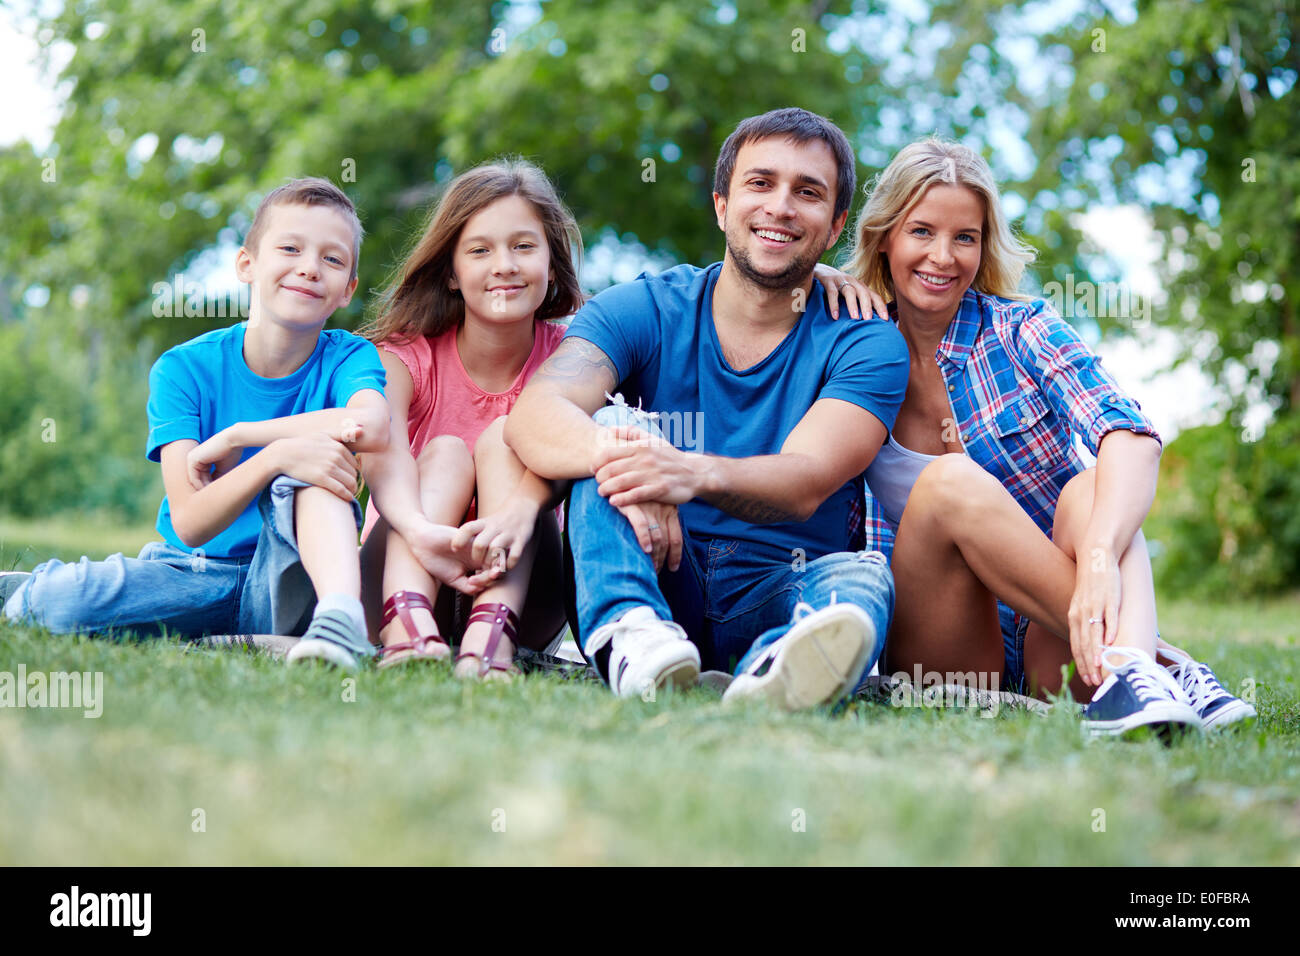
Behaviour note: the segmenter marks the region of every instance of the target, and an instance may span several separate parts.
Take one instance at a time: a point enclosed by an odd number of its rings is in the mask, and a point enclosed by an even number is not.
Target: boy
[[[235,264],[240,280],[251,284],[249,321],[199,336],[162,354],[150,372],[148,458],[161,462],[165,490],[156,525],[164,541],[147,544],[135,560],[117,554],[103,562],[45,562],[17,587],[3,607],[8,620],[28,619],[56,633],[119,630],[192,636],[222,632],[305,634],[287,655],[290,661],[317,658],[351,670],[372,654],[359,597],[357,473],[354,452],[382,452],[388,444],[389,421],[384,372],[373,344],[342,330],[322,330],[331,313],[349,303],[356,287],[361,226],[351,200],[327,180],[308,178],[282,185],[263,199]]]

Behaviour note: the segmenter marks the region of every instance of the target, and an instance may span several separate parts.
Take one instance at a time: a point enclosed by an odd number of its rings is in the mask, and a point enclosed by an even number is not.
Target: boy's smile
[[[317,331],[334,311],[348,304],[358,281],[352,277],[352,252],[355,239],[351,225],[336,209],[322,205],[283,204],[272,207],[268,212],[268,223],[256,250],[240,249],[236,265],[239,279],[252,284],[250,324],[265,321],[301,328],[312,327]]]

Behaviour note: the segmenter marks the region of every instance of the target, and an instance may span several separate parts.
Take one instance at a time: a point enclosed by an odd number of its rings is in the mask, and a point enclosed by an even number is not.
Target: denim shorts
[[[305,631],[316,602],[315,591],[300,561],[294,530],[294,500],[298,489],[309,485],[296,479],[279,475],[257,499],[263,525],[253,555],[245,557],[211,557],[200,548],[186,551],[164,542],[147,543],[135,559],[116,554],[103,561],[82,560],[71,565],[55,559],[41,564],[4,605],[4,616],[11,621],[27,620],[54,633],[95,633],[128,632],[153,637],[164,632],[183,638],[225,633],[299,635]],[[363,514],[355,499],[351,505],[358,528]]]
[[[1030,620],[1000,601],[996,604],[1004,643],[1004,668],[1001,690],[1021,694],[1027,693],[1024,669],[1024,657],[1025,639]]]

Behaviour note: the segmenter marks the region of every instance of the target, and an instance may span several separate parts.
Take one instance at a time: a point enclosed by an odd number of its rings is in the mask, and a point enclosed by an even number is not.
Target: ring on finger
[[[648,530],[652,531],[659,530],[660,526],[658,523],[649,525]]]
[[[1103,618],[1099,617],[1092,617],[1088,619],[1088,624],[1095,624],[1103,622]]]

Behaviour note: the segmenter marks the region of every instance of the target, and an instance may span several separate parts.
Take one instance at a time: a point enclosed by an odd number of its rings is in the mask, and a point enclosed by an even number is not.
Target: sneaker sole
[[[346,670],[355,671],[361,667],[354,654],[330,641],[317,638],[303,638],[286,653],[286,662],[290,664],[310,660],[320,660]]]
[[[1175,736],[1203,730],[1202,721],[1189,706],[1172,703],[1152,705],[1145,708],[1140,712],[1118,720],[1102,721],[1084,721],[1083,726],[1090,737],[1116,736],[1125,737],[1139,735],[1144,732],[1153,732],[1168,744]]]
[[[1247,724],[1256,720],[1258,715],[1255,707],[1238,698],[1218,708],[1209,718],[1203,718],[1203,724],[1206,729],[1224,729],[1230,726],[1240,724]]]
[[[803,621],[794,626],[767,673],[759,677],[743,674],[735,678],[723,696],[723,704],[743,699],[765,699],[771,704],[790,713],[834,703],[852,691],[864,669],[874,637],[872,624],[866,614],[854,605],[833,605],[809,617],[819,617],[800,632]]]
[[[656,692],[671,686],[674,690],[685,690],[697,684],[700,671],[698,663],[694,659],[687,658],[668,662],[656,674],[652,682],[644,680],[639,682],[628,680],[620,683],[620,688],[616,695],[625,698],[642,697],[644,689],[652,685]]]
[[[6,572],[0,575],[0,610],[16,590],[33,575],[29,572]]]

